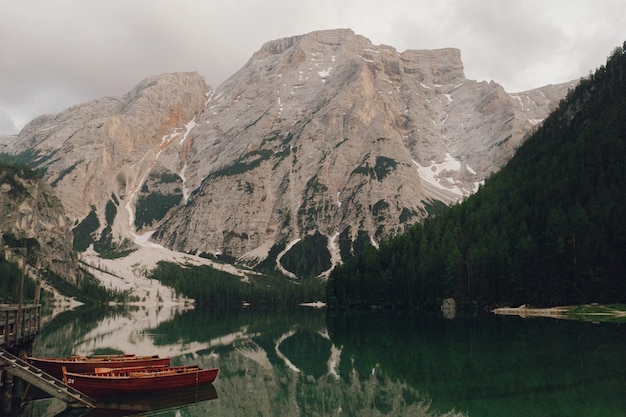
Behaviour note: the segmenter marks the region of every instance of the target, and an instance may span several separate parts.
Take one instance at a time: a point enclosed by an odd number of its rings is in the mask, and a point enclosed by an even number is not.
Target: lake
[[[195,364],[205,368],[218,367],[221,372],[211,388],[185,394],[184,405],[177,404],[174,394],[160,395],[160,410],[143,412],[145,416],[404,416],[489,417],[544,416],[593,417],[626,416],[626,325],[605,323],[599,324],[541,318],[531,319],[486,315],[445,319],[439,315],[413,315],[383,312],[341,314],[305,307],[282,311],[248,307],[233,311],[185,310],[137,307],[130,309],[81,309],[61,314],[45,324],[33,347],[33,356],[66,356],[114,351],[171,356],[174,365]],[[28,402],[18,417],[91,416],[95,413],[81,411],[63,412],[63,403],[51,398]]]

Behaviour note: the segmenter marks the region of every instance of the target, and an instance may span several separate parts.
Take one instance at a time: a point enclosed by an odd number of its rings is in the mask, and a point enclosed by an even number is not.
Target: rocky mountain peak
[[[92,236],[110,235],[114,241],[132,237],[135,232],[155,230],[153,238],[168,247],[190,253],[224,254],[253,263],[265,259],[271,248],[288,250],[291,244],[318,232],[327,238],[329,250],[337,260],[340,245],[345,254],[358,236],[366,236],[372,243],[426,217],[441,205],[454,202],[475,191],[480,183],[508,160],[527,134],[547,116],[574,83],[546,87],[523,93],[509,94],[499,84],[466,80],[459,49],[410,50],[400,53],[391,46],[377,45],[346,28],[317,32],[266,42],[238,72],[212,91],[196,73],[166,74],[146,79],[123,97],[100,99],[33,120],[17,137],[12,150],[31,150],[38,156],[34,163],[46,170],[46,178],[58,193],[72,219],[81,224],[92,211],[100,221]]]
[[[62,201],[71,219],[79,223],[92,211],[96,212],[102,227],[106,224],[105,207],[113,200],[119,215],[116,227],[119,236],[128,236],[129,212],[126,208],[126,203],[133,207],[136,193],[152,170],[171,161],[160,160],[159,155],[171,144],[172,140],[186,130],[185,124],[202,111],[209,89],[201,76],[196,73],[162,74],[145,79],[123,97],[106,97],[77,105],[57,114],[40,116],[25,126],[18,136],[7,147],[13,154],[27,151],[35,155],[33,163],[39,168],[46,170],[46,178]]]
[[[246,65],[215,91],[207,103],[207,109],[193,131],[195,139],[187,161],[185,186],[194,191],[187,205],[181,207],[161,225],[153,237],[167,245],[185,251],[199,250],[253,258],[279,242],[291,242],[318,230],[330,238],[345,232],[353,240],[360,231],[366,231],[374,241],[428,215],[437,202],[449,204],[474,191],[481,182],[507,160],[529,130],[556,105],[569,86],[563,85],[551,95],[508,95],[500,85],[466,80],[459,50],[450,48],[431,51],[407,51],[400,53],[390,46],[378,46],[349,30],[321,31],[265,43]]]

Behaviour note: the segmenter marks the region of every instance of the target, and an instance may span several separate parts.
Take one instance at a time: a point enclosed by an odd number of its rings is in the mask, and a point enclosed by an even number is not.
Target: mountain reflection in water
[[[220,373],[214,384],[217,398],[166,408],[158,416],[285,416],[289,415],[312,416],[463,416],[496,417],[521,415],[626,416],[623,392],[626,380],[626,355],[622,355],[626,334],[619,325],[517,319],[513,317],[476,317],[447,320],[434,316],[415,316],[380,312],[340,314],[307,308],[277,311],[249,308],[231,311],[186,310],[164,309],[153,311],[138,308],[131,310],[80,310],[55,319],[45,326],[35,343],[33,356],[62,356],[120,351],[171,356],[173,365],[198,365],[204,368],[219,367]],[[26,406],[20,416],[53,417],[60,413],[30,412]],[[145,416],[151,412],[134,410]]]
[[[104,402],[98,402],[95,409],[76,409],[68,408],[55,415],[54,417],[111,417],[134,416],[164,415],[167,411],[174,411],[185,407],[218,398],[216,388],[211,384],[201,386],[170,390],[166,392],[162,392],[139,395],[113,397],[108,399]]]

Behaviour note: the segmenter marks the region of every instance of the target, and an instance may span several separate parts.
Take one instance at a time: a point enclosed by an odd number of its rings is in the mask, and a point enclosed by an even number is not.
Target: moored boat
[[[126,394],[163,391],[212,383],[218,376],[218,368],[204,369],[195,365],[191,366],[155,366],[108,369],[97,369],[91,373],[76,373],[63,370],[63,381],[68,385],[95,399],[100,399],[122,394]]]
[[[26,358],[31,364],[45,372],[59,379],[63,378],[63,373],[62,368],[65,367],[68,372],[83,373],[89,373],[94,372],[96,368],[118,368],[148,366],[170,366],[170,357],[159,357],[158,355],[146,356],[139,356],[132,354],[121,354],[118,355],[73,356],[60,358],[44,358],[28,357]]]

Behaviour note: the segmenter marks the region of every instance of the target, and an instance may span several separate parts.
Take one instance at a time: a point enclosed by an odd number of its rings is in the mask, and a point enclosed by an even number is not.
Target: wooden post
[[[12,395],[12,391],[14,384],[13,376],[14,375],[9,372],[4,372],[3,389],[3,393],[5,398],[7,397],[11,397]]]
[[[38,304],[40,303],[40,299],[42,287],[42,284],[40,279],[37,279],[36,283],[34,300],[34,304]]]
[[[22,309],[23,308],[24,296],[23,294],[24,290],[24,283],[26,271],[26,265],[28,252],[28,248],[26,248],[26,251],[22,260],[22,271],[20,279],[19,298],[19,302],[17,314],[16,319],[16,339],[19,344],[23,336],[23,327],[24,317]]]

